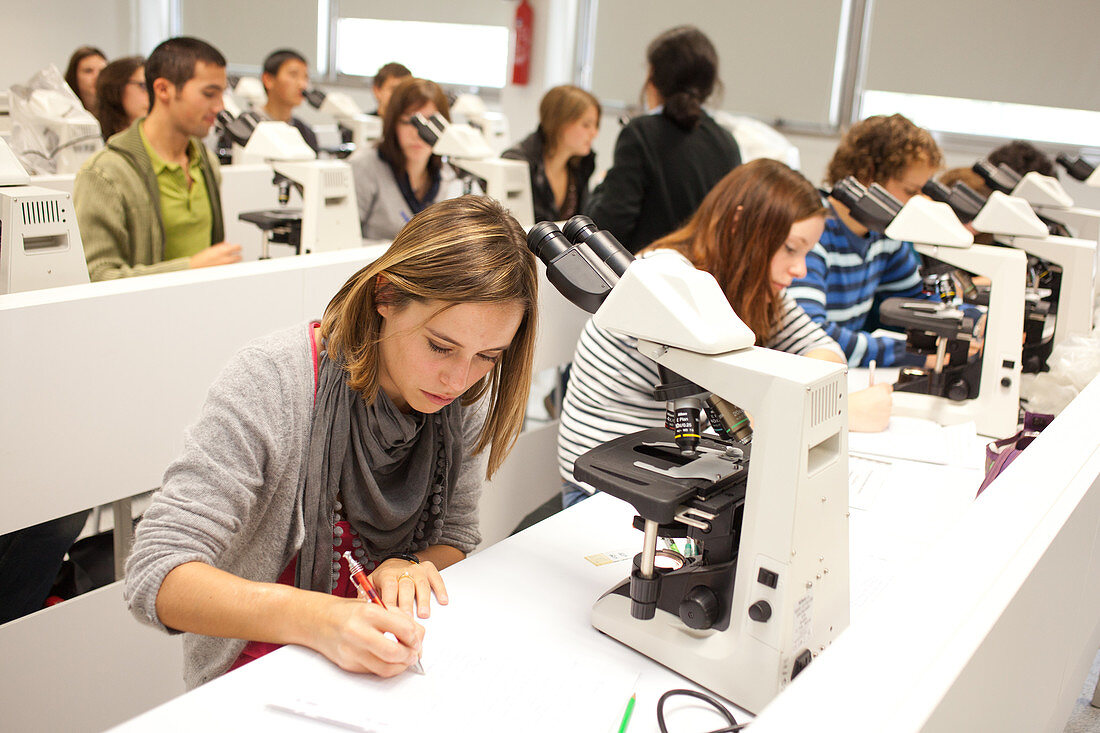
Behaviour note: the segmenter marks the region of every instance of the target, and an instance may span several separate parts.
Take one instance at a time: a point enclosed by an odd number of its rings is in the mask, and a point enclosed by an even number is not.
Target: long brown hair
[[[107,61],[105,53],[97,47],[86,45],[77,48],[71,56],[64,77],[65,81],[83,104],[84,100],[80,95],[77,77],[77,73],[79,65],[84,59],[93,56],[98,56]]]
[[[102,135],[105,141],[114,134],[128,127],[130,122],[123,104],[123,98],[132,75],[145,64],[142,56],[129,56],[110,62],[99,74],[96,84],[96,104],[95,115],[100,124]]]
[[[560,141],[561,132],[564,127],[578,120],[591,108],[596,109],[597,125],[602,112],[600,103],[596,97],[582,88],[570,85],[562,85],[551,88],[542,98],[539,107],[539,124],[545,137],[544,154],[548,157],[555,152]]]
[[[537,322],[537,272],[534,258],[527,247],[523,228],[494,198],[469,195],[434,203],[411,219],[380,258],[352,276],[327,306],[320,329],[330,354],[345,365],[349,386],[370,403],[378,396],[382,317],[376,308],[381,302],[401,308],[411,302],[439,301],[444,308],[460,303],[520,303],[525,311],[515,337],[491,372],[463,395],[462,405],[469,405],[490,392],[488,413],[474,453],[491,446],[486,477],[491,477],[506,457],[521,430],[529,392]],[[383,276],[385,285],[379,286],[379,275]]]
[[[386,106],[383,121],[382,137],[378,145],[381,155],[397,173],[405,172],[406,160],[398,140],[397,127],[402,117],[430,102],[434,104],[441,115],[450,122],[450,107],[446,96],[439,85],[432,81],[410,77],[402,81],[394,89]],[[429,170],[434,174],[439,171],[442,163],[440,156],[432,155],[429,160]]]
[[[793,224],[814,216],[824,216],[826,212],[819,193],[802,175],[779,161],[761,158],[737,167],[714,186],[691,219],[681,228],[649,245],[646,251],[664,248],[677,250],[696,267],[713,275],[736,313],[756,335],[758,344],[766,343],[778,325],[781,300],[771,289],[770,267],[771,259],[787,239]]]

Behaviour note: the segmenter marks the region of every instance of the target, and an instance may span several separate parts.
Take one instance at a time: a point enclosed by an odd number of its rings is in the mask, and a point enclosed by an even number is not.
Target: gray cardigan
[[[353,174],[361,224],[361,231],[363,239],[380,240],[392,240],[413,215],[399,188],[391,167],[380,156],[376,147],[371,146],[358,150],[348,158]],[[441,178],[439,190],[433,203],[463,195],[464,185],[450,165],[444,164],[440,170]],[[480,193],[476,186],[474,193]]]
[[[138,526],[134,547],[126,565],[125,600],[137,619],[170,632],[158,619],[155,604],[161,584],[170,570],[186,562],[200,561],[247,579],[274,583],[304,542],[303,515],[298,489],[300,472],[304,469],[314,395],[313,370],[308,327],[302,324],[256,340],[235,355],[212,386],[197,422],[186,430],[181,455],[169,465],[161,487]],[[454,409],[465,409],[463,433],[467,451],[457,484],[451,488],[441,542],[468,553],[480,542],[477,507],[487,465],[488,449],[476,456],[469,456],[484,421],[484,411],[477,406],[462,408],[455,402]],[[185,634],[185,683],[191,689],[225,672],[241,653],[246,641],[189,634]]]

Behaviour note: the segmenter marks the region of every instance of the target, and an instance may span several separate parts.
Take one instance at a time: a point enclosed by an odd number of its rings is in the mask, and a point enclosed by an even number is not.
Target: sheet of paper
[[[849,507],[863,510],[870,510],[881,489],[888,483],[892,469],[892,464],[887,460],[854,456],[849,456]]]
[[[531,629],[516,629],[514,634],[498,626],[491,629],[432,628],[432,651],[423,658],[425,676],[407,673],[388,679],[345,673],[318,659],[321,685],[302,684],[302,676],[285,687],[278,685],[267,703],[270,709],[287,712],[341,729],[361,731],[420,730],[451,730],[457,721],[482,722],[481,730],[563,731],[570,730],[614,731],[638,680],[637,673],[603,661],[599,654],[585,655],[551,639],[532,638]],[[433,627],[452,626],[433,623]],[[409,704],[416,699],[424,704]]]
[[[919,418],[892,416],[887,430],[879,433],[861,433],[853,432],[849,434],[849,449],[851,453],[882,457],[897,458],[943,465],[970,467],[981,466],[981,453],[976,447],[976,430],[973,421],[950,426],[941,426],[930,420]]]

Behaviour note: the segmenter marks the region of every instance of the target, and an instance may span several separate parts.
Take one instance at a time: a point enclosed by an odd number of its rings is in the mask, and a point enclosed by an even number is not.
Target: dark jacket
[[[685,130],[662,114],[652,114],[636,117],[622,129],[616,143],[613,163],[604,180],[589,197],[585,212],[600,228],[610,230],[626,248],[635,253],[658,238],[675,230],[690,217],[712,187],[741,161],[739,149],[731,134],[705,113],[692,130]]]
[[[559,221],[563,218],[556,205],[554,194],[546,175],[544,158],[545,134],[540,127],[519,143],[503,153],[501,157],[511,159],[526,161],[530,167],[534,216],[535,222],[548,221]],[[587,156],[569,159],[568,170],[571,182],[575,185],[578,199],[577,213],[583,211],[589,195],[588,183],[595,167],[595,153],[591,152]]]

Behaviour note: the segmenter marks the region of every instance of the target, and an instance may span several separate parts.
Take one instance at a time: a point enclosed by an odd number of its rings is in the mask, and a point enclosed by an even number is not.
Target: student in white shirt
[[[805,258],[824,230],[826,210],[818,192],[802,175],[773,159],[759,159],[735,168],[712,189],[687,224],[641,251],[640,256],[669,256],[669,249],[715,277],[737,315],[755,332],[757,345],[842,364],[845,357],[837,344],[785,292],[791,281],[805,274]],[[591,493],[591,488],[575,483],[572,472],[575,459],[595,446],[622,435],[664,424],[665,405],[653,399],[653,387],[659,382],[656,364],[636,351],[633,340],[599,328],[590,320],[583,331],[574,357],[559,428],[558,454],[560,471],[564,480],[563,503],[567,506]],[[887,426],[891,404],[890,385],[878,385],[849,396],[849,420],[851,430],[880,431]]]

